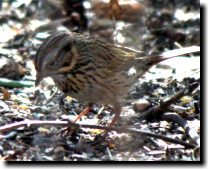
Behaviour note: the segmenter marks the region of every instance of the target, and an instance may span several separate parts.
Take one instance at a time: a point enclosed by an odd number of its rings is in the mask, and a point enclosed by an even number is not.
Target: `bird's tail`
[[[146,72],[153,66],[159,63],[168,59],[173,58],[175,57],[184,55],[197,52],[200,52],[200,47],[198,46],[190,46],[192,47],[188,47],[172,50],[168,51],[161,54],[157,54],[157,55],[154,54],[143,57],[136,58],[136,59],[134,62],[136,63],[132,65],[134,65],[137,71],[136,75],[135,76],[136,79],[133,80],[135,80],[140,77]]]
[[[176,57],[197,52],[200,52],[200,47],[198,46],[189,46],[191,47],[186,47],[178,49],[166,51],[159,55],[149,55],[146,59],[145,61],[148,66],[151,66],[168,59]]]
[[[198,52],[200,52],[200,47],[198,46],[189,46],[191,47],[186,47],[178,49],[172,50],[165,52],[160,55],[161,56],[168,59],[169,58],[170,58],[174,57],[188,54]]]

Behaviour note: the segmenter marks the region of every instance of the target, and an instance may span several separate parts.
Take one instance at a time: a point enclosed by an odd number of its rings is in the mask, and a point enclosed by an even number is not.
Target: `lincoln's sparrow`
[[[57,87],[67,95],[73,97],[81,102],[104,104],[109,104],[113,105],[115,115],[111,123],[111,127],[119,117],[122,109],[121,104],[124,97],[133,83],[154,65],[162,61],[172,57],[192,52],[199,51],[198,48],[185,49],[181,51],[176,51],[175,53],[171,53],[159,55],[145,55],[141,52],[103,42],[104,41],[97,40],[86,35],[76,34],[77,33],[71,34],[61,32],[50,36],[43,42],[37,53],[35,60],[35,67],[37,72],[36,83],[37,86],[44,77],[52,77]],[[135,69],[136,73],[130,74],[130,73],[131,68]]]

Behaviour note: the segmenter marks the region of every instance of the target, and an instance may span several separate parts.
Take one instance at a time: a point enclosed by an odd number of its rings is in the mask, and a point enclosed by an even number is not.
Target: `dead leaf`
[[[2,87],[3,98],[6,100],[8,100],[12,97],[11,96],[7,89],[6,89]]]

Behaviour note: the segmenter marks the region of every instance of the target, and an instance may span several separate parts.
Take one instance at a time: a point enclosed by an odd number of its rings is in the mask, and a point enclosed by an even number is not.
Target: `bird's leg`
[[[90,111],[92,107],[93,104],[91,103],[89,103],[87,107],[79,114],[73,122],[77,122],[77,120],[79,120],[82,116],[87,115]]]
[[[115,115],[112,120],[109,126],[109,127],[113,127],[120,117],[121,111],[122,111],[122,107],[120,103],[119,102],[115,102],[113,105],[113,111]],[[102,142],[106,141],[106,138],[108,134],[109,130],[104,131],[102,134],[96,136],[96,137],[93,143],[91,144],[93,145],[100,144]]]
[[[78,120],[83,116],[89,113],[91,109],[93,104],[91,103],[89,103],[87,107],[79,114],[73,122],[76,123],[77,121]],[[59,131],[59,134],[60,132],[62,136],[67,135],[71,135],[73,131],[72,128],[72,126],[69,126],[69,127],[62,129],[64,130]]]
[[[116,102],[113,107],[113,108],[115,115],[112,120],[109,126],[112,127],[113,127],[119,118],[122,110],[122,107],[120,103],[118,102]]]

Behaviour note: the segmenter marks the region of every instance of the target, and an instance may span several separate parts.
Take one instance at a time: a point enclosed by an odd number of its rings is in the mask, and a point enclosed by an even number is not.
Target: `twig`
[[[165,120],[174,122],[175,120],[176,122],[179,126],[183,127],[186,133],[192,140],[196,142],[197,145],[200,145],[200,137],[196,131],[192,128],[189,125],[186,120],[182,118],[182,117],[175,113],[165,113],[162,115],[162,119]]]
[[[137,134],[143,136],[147,136],[161,139],[172,143],[179,144],[180,144],[186,147],[187,148],[195,148],[196,146],[195,144],[183,142],[184,141],[174,139],[167,137],[161,135],[155,134],[148,132],[143,131],[129,128],[128,129],[120,127],[110,127],[94,125],[82,124],[77,124],[72,122],[66,121],[48,121],[30,120],[24,120],[26,121],[22,121],[10,124],[3,126],[0,127],[0,133],[7,132],[16,128],[24,126],[30,126],[35,125],[33,126],[44,125],[49,125],[66,126],[74,128],[79,128],[77,127],[85,128],[96,129],[100,129],[108,131],[115,131],[119,133],[125,132],[133,134]]]
[[[140,115],[140,119],[143,120],[143,119],[150,120],[154,119],[171,121],[175,122],[182,127],[183,127],[187,134],[192,140],[196,142],[196,144],[200,144],[200,141],[199,136],[195,130],[191,129],[187,122],[188,121],[186,121],[178,115],[169,113],[171,114],[164,113],[172,103],[184,96],[187,95],[191,94],[199,85],[199,83],[195,82],[190,85],[182,90],[181,90],[176,94],[169,99],[164,101],[158,105],[155,106],[145,112]]]
[[[193,93],[193,90],[199,86],[199,83],[195,82],[196,83],[193,83],[187,87],[182,90],[181,90],[176,94],[169,99],[162,102],[158,105],[155,106],[151,108],[145,112],[141,113],[140,118],[140,119],[144,120],[142,119],[150,120],[155,118],[160,119],[161,115],[166,111],[169,106],[182,97],[186,95],[191,94],[192,91]]]
[[[109,158],[110,161],[114,160],[110,150],[109,147],[106,147],[106,150],[108,154]]]
[[[10,124],[5,125],[0,127],[0,133],[7,132],[16,128],[22,127],[23,126],[40,125],[57,125],[64,126],[68,125],[69,122],[67,121],[48,121],[32,120],[26,120],[18,122],[17,122]]]

